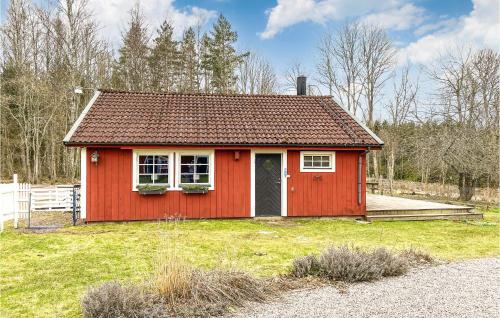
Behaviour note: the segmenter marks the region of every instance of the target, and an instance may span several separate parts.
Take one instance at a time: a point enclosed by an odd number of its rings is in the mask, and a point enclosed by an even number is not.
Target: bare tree
[[[364,95],[366,100],[364,112],[365,121],[370,129],[373,129],[374,119],[373,117],[376,99],[380,93],[383,84],[387,81],[392,70],[393,64],[393,57],[395,53],[391,40],[389,39],[385,30],[379,27],[371,25],[361,25],[360,47],[361,55],[361,81]],[[373,169],[375,178],[379,179],[379,174],[378,153],[370,153],[373,161]]]
[[[363,33],[361,25],[357,22],[348,22],[334,32],[330,32],[324,35],[318,47],[319,53],[319,62],[317,65],[317,69],[319,77],[318,82],[328,90],[329,94],[333,96],[350,110],[355,116],[359,107],[363,87],[361,75],[363,59],[362,61],[361,41]]]
[[[401,69],[398,81],[393,84],[393,98],[387,105],[387,110],[390,115],[390,122],[388,128],[382,131],[385,143],[384,151],[387,158],[387,178],[389,181],[390,192],[393,193],[393,185],[395,166],[395,160],[400,148],[400,144],[404,134],[401,127],[408,119],[411,109],[415,107],[417,102],[418,82],[412,82],[410,78],[410,66],[407,65]]]
[[[22,167],[20,175],[28,181],[37,182],[44,175],[54,180],[59,174],[69,178],[76,177],[78,169],[78,151],[64,148],[61,141],[72,123],[76,120],[89,94],[79,98],[72,93],[75,86],[94,87],[104,82],[109,66],[110,56],[102,42],[97,39],[97,28],[86,8],[86,1],[61,1],[55,8],[47,9],[40,8],[28,1],[16,0],[11,2],[6,14],[7,18],[1,29],[3,39],[2,44],[2,120],[12,124],[5,128],[2,140],[10,140],[8,147],[10,155],[2,155],[1,161],[6,157],[10,167]]]
[[[390,77],[394,63],[393,59],[395,51],[389,38],[385,30],[379,27],[371,25],[363,25],[361,28],[361,38],[360,42],[361,52],[361,81],[366,102],[364,115],[367,125],[372,128],[374,120],[373,115],[375,106],[375,102],[384,84]]]
[[[460,200],[470,200],[474,194],[476,184],[482,178],[498,178],[498,129],[499,88],[498,73],[500,62],[500,55],[490,50],[483,50],[476,52],[466,48],[460,48],[444,56],[428,73],[437,82],[441,103],[441,111],[440,115],[445,129],[442,133],[448,137],[441,146],[443,150],[441,157],[444,161],[458,176],[457,180],[460,192]]]
[[[277,92],[278,85],[277,84],[277,77],[271,65],[261,57],[255,53],[251,52],[239,65],[237,71],[238,75],[237,86],[237,91],[241,93],[250,94],[273,94]]]

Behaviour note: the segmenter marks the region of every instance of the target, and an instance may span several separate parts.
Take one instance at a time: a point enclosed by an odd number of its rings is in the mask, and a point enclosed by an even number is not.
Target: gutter
[[[370,144],[236,144],[204,143],[143,143],[121,142],[110,143],[102,142],[70,142],[65,139],[63,142],[65,146],[72,146],[76,147],[89,146],[107,146],[111,147],[116,146],[126,146],[130,147],[137,146],[169,146],[212,147],[281,147],[285,148],[289,147],[312,148],[361,148],[382,149],[383,144],[378,145]]]
[[[364,156],[370,152],[370,147],[368,147],[368,150],[362,151],[359,153],[358,158],[358,169],[357,176],[358,174],[357,187],[357,201],[358,205],[361,205],[362,201],[362,166],[363,156]]]

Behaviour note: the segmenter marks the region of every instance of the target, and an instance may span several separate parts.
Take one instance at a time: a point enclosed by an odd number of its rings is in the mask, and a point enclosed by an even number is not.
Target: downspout
[[[357,176],[358,174],[357,189],[358,205],[361,205],[362,201],[362,166],[363,156],[369,153],[370,151],[370,147],[368,147],[368,149],[359,153],[358,158],[358,171]]]

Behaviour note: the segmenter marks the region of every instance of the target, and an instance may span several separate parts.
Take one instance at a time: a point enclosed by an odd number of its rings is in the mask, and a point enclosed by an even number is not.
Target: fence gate
[[[45,186],[41,187],[35,186],[31,187],[30,205],[28,221],[28,228],[35,229],[47,229],[56,228],[71,224],[74,225],[79,218],[79,198],[80,194],[79,190],[79,186],[69,185],[58,185],[56,186]]]
[[[81,216],[80,207],[80,185],[37,186],[18,182],[18,176],[14,174],[12,183],[4,183],[0,184],[0,232],[5,228],[3,223],[13,221],[14,228],[23,227],[27,227],[33,229],[38,229],[57,228],[62,226],[71,224],[75,225]]]

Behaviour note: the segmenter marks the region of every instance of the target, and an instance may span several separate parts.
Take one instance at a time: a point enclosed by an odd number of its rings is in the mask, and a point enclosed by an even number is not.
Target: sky
[[[429,65],[447,49],[467,43],[478,48],[488,47],[500,51],[499,42],[500,37],[499,0],[389,0],[385,1],[361,0],[201,0],[194,1],[182,0],[142,0],[140,3],[152,36],[163,20],[167,18],[174,25],[175,33],[179,38],[185,28],[200,23],[208,30],[220,13],[227,17],[238,34],[237,48],[241,51],[254,50],[270,62],[278,74],[283,74],[292,63],[300,62],[309,74],[314,74],[318,43],[322,35],[333,30],[346,21],[356,19],[376,24],[386,29],[398,50],[397,61],[401,65],[407,62],[416,65]],[[115,49],[119,47],[121,33],[125,29],[129,11],[136,1],[128,0],[88,0],[91,9],[100,26],[101,36],[111,42]],[[1,16],[3,21],[9,0],[1,0]],[[34,0],[41,5],[53,6],[54,0]]]

